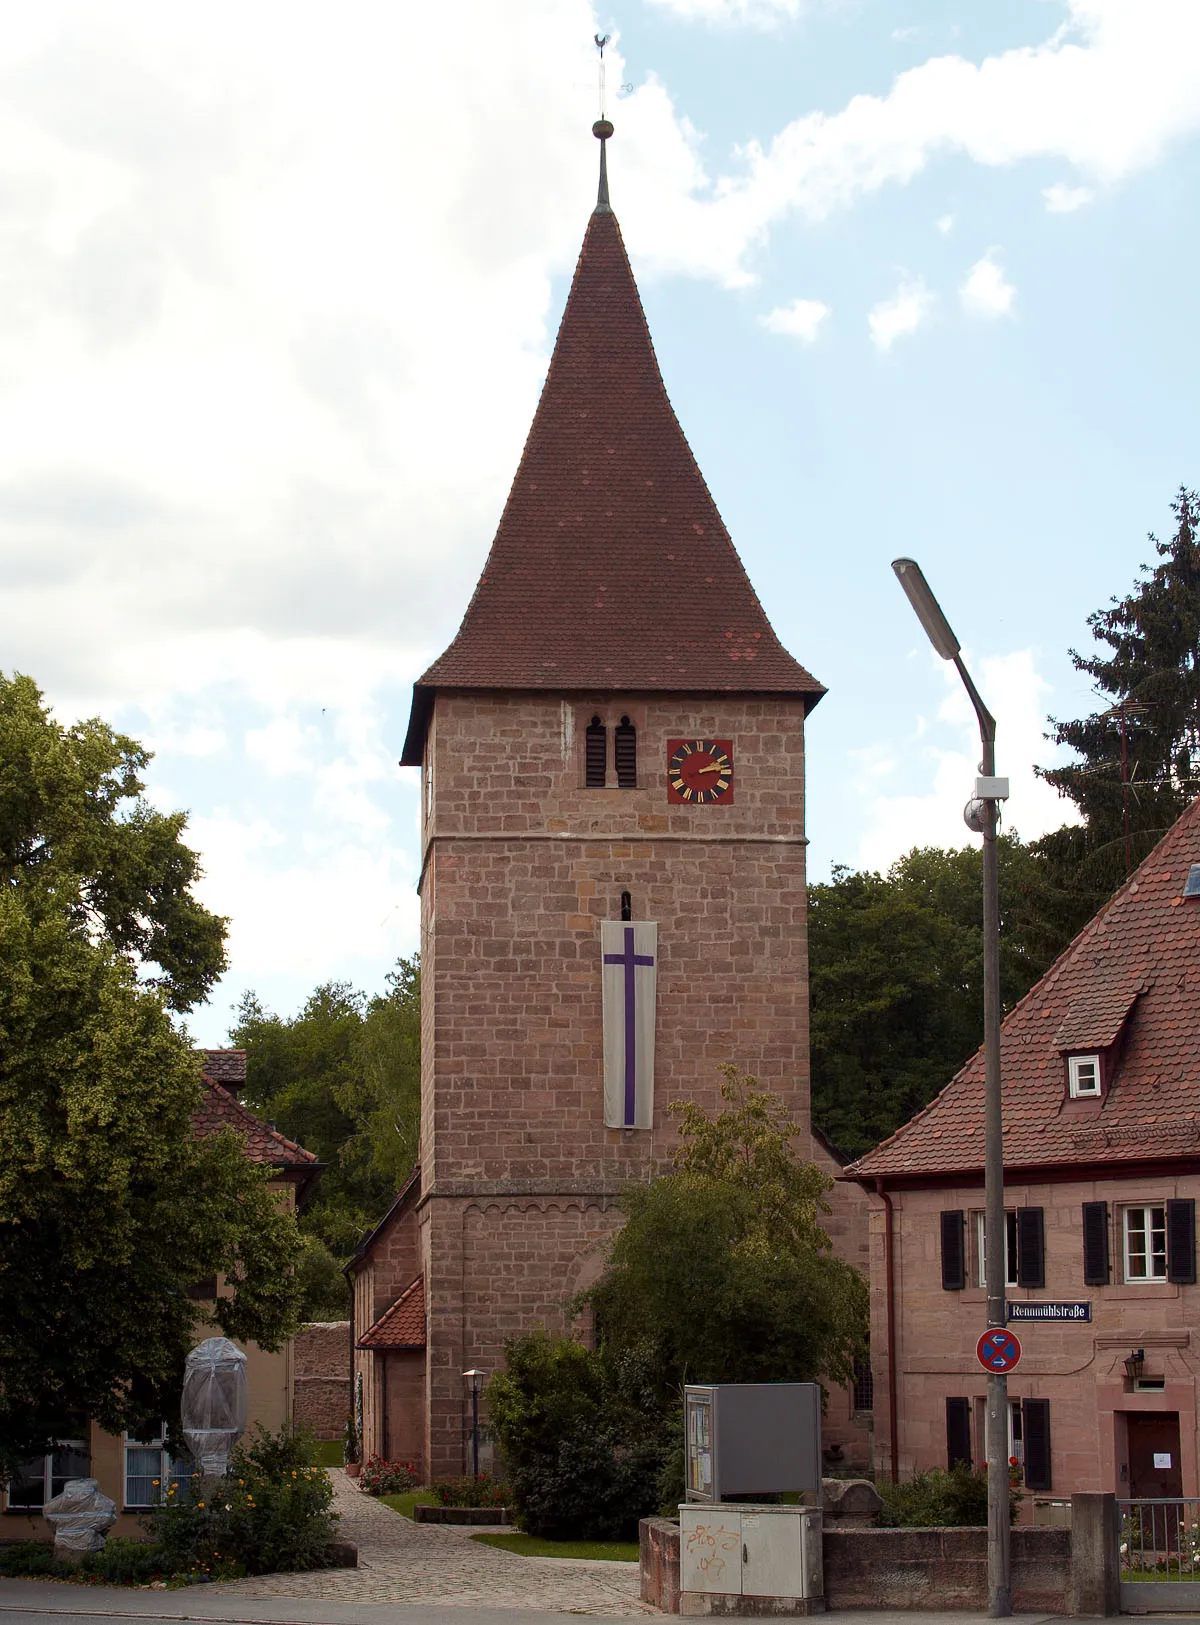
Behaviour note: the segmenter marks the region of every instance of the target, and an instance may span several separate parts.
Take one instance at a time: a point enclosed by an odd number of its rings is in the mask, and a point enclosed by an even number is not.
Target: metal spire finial
[[[606,157],[606,143],[615,130],[605,111],[605,82],[604,49],[612,36],[596,34],[593,38],[599,54],[599,117],[593,126],[593,133],[601,142],[600,170],[596,213],[612,213],[609,198]]]

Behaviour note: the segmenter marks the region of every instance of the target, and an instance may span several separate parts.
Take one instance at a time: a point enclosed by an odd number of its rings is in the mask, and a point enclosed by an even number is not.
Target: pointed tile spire
[[[539,404],[494,541],[458,635],[417,683],[402,762],[419,766],[435,692],[440,689],[521,689],[771,693],[802,697],[811,708],[826,690],[783,648],[767,620],[670,405],[616,218],[608,204],[605,147],[612,126],[602,119],[594,128],[602,143],[599,199],[591,216]]]

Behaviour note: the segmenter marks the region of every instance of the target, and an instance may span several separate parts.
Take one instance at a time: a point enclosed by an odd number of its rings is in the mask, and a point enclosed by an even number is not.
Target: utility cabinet
[[[822,1518],[820,1508],[746,1504],[689,1505],[680,1506],[680,1612],[685,1614],[779,1612],[811,1613],[823,1611]]]
[[[685,1477],[687,1502],[721,1502],[731,1496],[763,1496],[779,1492],[821,1490],[821,1389],[817,1383],[749,1383],[685,1386]]]

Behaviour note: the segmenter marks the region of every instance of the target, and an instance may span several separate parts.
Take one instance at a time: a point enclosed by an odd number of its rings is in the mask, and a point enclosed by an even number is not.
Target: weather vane
[[[603,35],[597,34],[593,38],[599,54],[599,120],[604,120],[606,116],[605,105],[605,78],[604,49],[611,39],[611,35],[607,33]]]

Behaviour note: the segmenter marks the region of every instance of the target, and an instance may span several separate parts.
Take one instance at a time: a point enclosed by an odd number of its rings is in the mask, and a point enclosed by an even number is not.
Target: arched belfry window
[[[593,717],[585,732],[585,787],[604,787],[606,782],[607,758],[607,730],[598,715]]]
[[[635,788],[637,784],[636,731],[628,716],[623,716],[614,734],[614,750],[618,787],[623,788]]]

